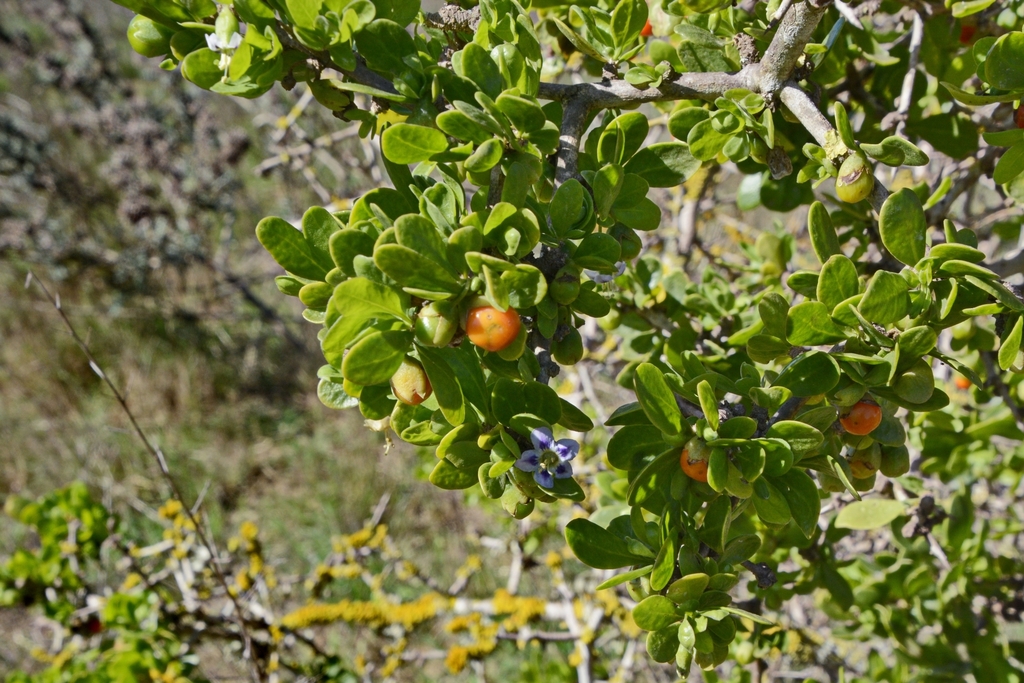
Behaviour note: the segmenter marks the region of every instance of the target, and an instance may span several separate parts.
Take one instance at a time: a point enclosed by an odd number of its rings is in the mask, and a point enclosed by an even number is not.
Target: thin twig
[[[261,665],[252,655],[252,640],[245,622],[241,605],[230,589],[218,563],[216,551],[191,507],[186,503],[181,490],[169,469],[162,451],[151,442],[129,407],[123,395],[97,361],[90,348],[79,334],[62,308],[59,295],[52,295],[43,282],[29,270],[29,279],[35,281],[56,310],[66,328],[87,359],[90,367],[108,387],[132,425],[133,430],[156,461],[163,477],[170,488],[174,499],[178,502],[195,530],[197,536],[211,557],[211,565],[218,582],[233,606],[237,624],[244,642],[243,656],[251,664],[250,675],[254,681],[266,681],[266,675]]]
[[[911,105],[915,79],[924,32],[923,21],[920,13],[915,11],[913,15],[909,52],[908,67],[902,86],[899,105],[897,112],[898,121],[895,132],[896,136],[902,136],[904,132]]]

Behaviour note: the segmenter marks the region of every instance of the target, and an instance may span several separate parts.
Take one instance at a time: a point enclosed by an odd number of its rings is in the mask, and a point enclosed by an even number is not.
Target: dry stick
[[[254,681],[265,681],[266,676],[259,663],[252,655],[252,640],[246,626],[241,606],[236,597],[231,591],[219,566],[216,551],[191,508],[186,502],[176,481],[170,472],[162,451],[152,443],[137,421],[127,404],[126,399],[99,365],[86,342],[82,339],[62,308],[59,296],[53,296],[43,282],[30,269],[28,286],[35,280],[57,312],[69,333],[86,357],[93,372],[100,377],[111,391],[132,425],[133,430],[156,461],[163,477],[171,489],[173,497],[181,506],[196,532],[199,539],[211,557],[213,570],[217,579],[233,606],[237,624],[244,641],[243,657],[249,661],[251,666],[250,675]]]
[[[908,69],[903,81],[897,113],[898,121],[895,132],[896,136],[902,136],[905,129],[908,116],[910,110],[915,79],[923,37],[923,21],[920,13],[915,11],[913,17],[908,63]]]

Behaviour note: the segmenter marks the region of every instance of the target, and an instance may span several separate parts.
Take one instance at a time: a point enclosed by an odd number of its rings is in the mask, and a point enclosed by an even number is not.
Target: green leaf
[[[878,271],[869,282],[865,293],[857,308],[868,321],[882,325],[892,324],[907,316],[910,308],[909,286],[906,280],[898,274],[885,271]]]
[[[908,188],[904,188],[886,198],[879,215],[879,229],[883,243],[892,255],[904,264],[914,266],[925,254],[927,224],[921,201],[915,192]]]
[[[841,254],[841,250],[836,231],[828,211],[822,203],[817,201],[811,204],[808,214],[808,229],[814,251],[819,260],[823,264],[833,256]],[[837,102],[837,109],[841,107]]]
[[[718,156],[732,136],[718,131],[715,127],[712,119],[707,119],[697,123],[688,133],[687,140],[690,152],[694,158],[700,161],[708,161]]]
[[[372,332],[355,344],[344,358],[341,369],[346,380],[364,386],[387,383],[398,369],[409,350],[412,342],[412,332],[397,330]]]
[[[500,279],[508,291],[509,302],[512,307],[519,310],[537,305],[544,299],[547,293],[547,282],[543,275],[536,267],[526,264],[517,264],[514,269],[503,272]]]
[[[444,134],[435,128],[405,123],[397,123],[387,128],[382,135],[381,144],[383,154],[392,162],[400,164],[410,164],[428,160],[431,156],[448,150],[448,141]]]
[[[679,621],[680,617],[676,612],[675,604],[669,598],[659,595],[650,595],[634,607],[632,617],[637,626],[646,631],[656,631],[669,626]]]
[[[615,118],[606,126],[599,139],[598,148],[598,158],[600,163],[614,163],[621,164],[626,162],[639,150],[646,139],[649,132],[649,122],[647,116],[641,112],[627,112]]]
[[[181,62],[181,73],[185,79],[202,88],[208,90],[220,82],[224,75],[223,70],[219,68],[219,54],[205,47],[188,54]]]
[[[615,263],[619,260],[621,253],[621,246],[615,238],[606,233],[595,232],[585,237],[577,248],[573,255],[573,260],[578,266],[597,270],[614,271]]]
[[[998,184],[1005,184],[1009,183],[1024,172],[1024,142],[1019,142],[1005,151],[1000,158],[993,172],[993,180]]]
[[[569,179],[560,186],[556,191],[549,206],[549,214],[552,226],[557,236],[563,236],[575,227],[585,218],[587,213],[584,198],[585,191],[581,183],[575,179]]]
[[[460,140],[465,140],[478,144],[482,144],[492,139],[494,135],[501,135],[501,129],[492,119],[481,111],[476,110],[480,116],[472,117],[457,109],[453,109],[442,113],[436,117],[436,124],[443,132]]]
[[[897,395],[905,401],[914,404],[922,404],[930,400],[935,390],[935,382],[933,372],[930,364],[927,360],[919,358],[903,373],[896,379],[893,388]]]
[[[900,501],[876,498],[872,498],[849,504],[842,509],[836,518],[835,524],[836,528],[859,530],[869,530],[879,528],[886,525],[904,513],[904,504]]]
[[[409,248],[396,244],[385,244],[375,248],[374,261],[378,268],[402,286],[430,292],[451,293],[459,291],[460,285],[443,267],[431,259]]]
[[[785,495],[794,520],[804,535],[809,539],[813,534],[817,526],[821,508],[821,502],[817,485],[803,469],[793,468],[782,476],[775,479],[775,483],[781,488],[785,488]]]
[[[480,89],[484,93],[493,100],[501,94],[503,85],[500,69],[488,51],[476,43],[470,42],[461,52],[461,57],[459,61],[453,54],[453,63],[460,63],[461,69],[456,68],[457,73],[475,83]]]
[[[679,647],[678,628],[674,625],[654,631],[649,632],[646,641],[646,647],[648,654],[652,660],[661,663],[668,663],[675,660]]]
[[[911,142],[896,136],[888,136],[878,144],[864,144],[860,147],[866,154],[887,165],[894,166],[906,165],[911,166],[919,166],[927,164],[929,160],[928,156]]]
[[[782,420],[773,424],[766,433],[766,437],[777,437],[787,442],[798,459],[808,452],[816,448],[823,442],[824,438],[821,432],[813,426],[798,421]]]
[[[389,19],[378,18],[371,22],[356,34],[355,39],[359,55],[365,59],[369,67],[376,71],[382,71],[397,75],[409,69],[404,60],[405,56],[415,54],[415,44],[411,36],[402,25]],[[378,16],[384,14],[378,10]]]
[[[645,456],[657,454],[663,452],[667,445],[664,439],[663,433],[659,428],[649,425],[627,425],[618,430],[610,439],[607,446],[607,458],[612,467],[622,470],[630,470],[639,467],[640,459]]]
[[[919,358],[929,353],[934,349],[937,342],[937,334],[932,328],[925,326],[918,326],[906,330],[900,334],[897,340],[897,345],[900,351],[900,358]]]
[[[622,168],[627,173],[633,173],[640,176],[652,187],[670,187],[678,185],[691,176],[700,168],[701,164],[690,152],[686,144],[677,142],[666,142],[653,144],[638,151]]]
[[[495,103],[498,108],[509,120],[516,129],[523,133],[529,133],[542,129],[547,119],[543,110],[535,101],[506,93],[502,93],[496,97]]]
[[[465,400],[460,386],[455,374],[438,352],[422,347],[418,347],[419,357],[429,380],[440,409],[446,420],[454,427],[464,423],[466,416]]]
[[[790,304],[783,296],[775,292],[769,292],[762,297],[758,304],[758,313],[764,325],[764,333],[781,339],[786,336],[786,326]]]
[[[846,332],[832,320],[828,307],[823,303],[816,301],[805,301],[789,309],[787,321],[787,339],[792,345],[801,346],[811,346],[835,343],[847,339]]]
[[[652,590],[656,591],[660,591],[666,587],[675,570],[676,555],[677,549],[675,534],[671,534],[665,539],[655,560],[654,569],[651,574],[650,581]]]
[[[993,88],[1011,91],[1018,91],[1018,100],[1020,96],[1019,91],[1024,91],[1024,71],[1020,68],[1024,60],[1024,32],[1012,31],[999,37],[988,52],[984,64],[984,78]]]
[[[701,407],[709,426],[712,430],[717,431],[719,427],[719,417],[716,394],[707,380],[703,380],[697,384],[697,391],[698,397]]]
[[[566,541],[577,558],[588,566],[599,569],[615,569],[643,562],[649,562],[651,558],[635,554],[625,540],[588,520],[579,518],[572,520],[566,525],[565,532]]]
[[[757,514],[765,523],[781,525],[786,524],[792,519],[792,513],[785,497],[779,489],[770,482],[762,478],[755,482],[755,492],[751,499]],[[759,488],[767,492],[767,497],[762,496],[758,491]]]
[[[998,352],[998,359],[999,367],[1004,371],[1010,369],[1013,365],[1021,348],[1022,330],[1022,326],[1024,326],[1024,317],[1018,316],[1010,332],[1001,343]]]
[[[436,464],[429,477],[429,481],[435,486],[444,490],[461,490],[469,488],[477,484],[479,480],[478,473],[478,467],[471,467],[459,468],[446,459],[442,459]]]
[[[829,312],[833,312],[838,304],[859,293],[860,283],[856,267],[850,259],[840,254],[829,257],[825,262],[819,275],[817,286],[817,299],[824,304]]]
[[[482,143],[464,163],[466,170],[475,173],[481,173],[489,171],[501,161],[504,151],[501,141],[495,138],[490,138]]]
[[[458,277],[455,269],[450,265],[447,255],[447,246],[434,224],[429,220],[418,214],[410,214],[399,217],[394,224],[396,240],[398,244],[426,257],[443,269],[452,277]]]
[[[611,16],[610,27],[613,44],[621,55],[624,48],[629,47],[638,37],[648,18],[648,9],[645,0],[622,0],[616,4]]]
[[[947,82],[941,82],[941,85],[948,90],[953,97],[958,101],[969,106],[981,106],[994,103],[1005,102],[1011,102],[1021,98],[1020,93],[1003,93],[991,95],[967,92]]]
[[[760,538],[754,534],[745,534],[732,539],[727,543],[719,560],[720,566],[730,564],[737,564],[747,560],[755,554],[760,548],[762,544]]]
[[[785,367],[776,379],[774,385],[787,388],[797,397],[811,396],[827,392],[838,384],[840,377],[840,370],[838,364],[829,354],[819,351],[811,351],[798,357]]]
[[[594,590],[605,590],[642,577],[652,572],[653,565],[647,565],[637,569],[615,575],[598,585]]]
[[[608,215],[615,200],[618,196],[624,179],[623,168],[613,164],[608,164],[599,169],[595,175],[591,184],[593,189],[595,211],[602,218]],[[595,237],[604,233],[596,233],[587,237]]]
[[[661,370],[649,363],[642,363],[637,368],[635,373],[634,382],[637,397],[645,413],[654,425],[666,434],[673,435],[679,434],[682,428],[682,415],[674,394],[669,387]]]
[[[710,577],[705,573],[693,573],[682,577],[671,584],[666,592],[666,596],[673,602],[677,604],[699,599],[700,596],[708,586]]]
[[[316,247],[298,230],[279,217],[267,217],[260,221],[256,229],[257,238],[280,266],[290,273],[306,279],[323,281],[329,271],[335,267],[328,251]]]

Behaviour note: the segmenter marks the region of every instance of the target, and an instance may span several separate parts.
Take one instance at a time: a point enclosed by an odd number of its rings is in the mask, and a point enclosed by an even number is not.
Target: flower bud
[[[165,55],[170,52],[170,41],[173,31],[141,15],[137,15],[130,22],[127,33],[128,40],[132,48],[138,53],[146,57],[151,58]]]
[[[233,35],[239,32],[239,23],[234,13],[231,8],[227,6],[223,6],[220,11],[215,22],[215,34],[219,40],[221,45],[228,46],[231,42]]]

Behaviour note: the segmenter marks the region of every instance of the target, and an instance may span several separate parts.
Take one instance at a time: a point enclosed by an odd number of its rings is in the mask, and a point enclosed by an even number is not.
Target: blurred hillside
[[[278,91],[254,103],[205,94],[131,52],[123,35],[131,14],[107,1],[26,2],[0,1],[0,285],[4,297],[0,321],[0,495],[36,496],[77,478],[87,482],[140,531],[159,534],[154,511],[168,496],[152,461],[126,427],[128,423],[36,287],[23,287],[29,269],[60,294],[63,306],[115,382],[124,389],[144,429],[162,446],[191,499],[203,492],[203,508],[218,536],[247,519],[259,519],[269,556],[290,558],[289,571],[301,572],[330,548],[330,535],[359,528],[385,492],[396,493],[385,516],[399,536],[426,546],[434,542],[423,529],[450,528],[454,547],[466,520],[456,497],[416,482],[417,456],[409,450],[384,451],[384,442],[363,428],[359,414],[329,411],[314,396],[319,355],[313,325],[306,325],[272,283],[278,268],[253,237],[254,224],[265,214],[297,218],[306,207],[325,201],[303,174],[280,166],[261,178],[253,170],[274,153],[271,145],[296,145],[337,128],[335,121],[311,112],[287,130],[279,124],[302,95]],[[334,159],[365,160],[359,144],[343,140],[309,161],[311,168],[332,179],[331,197],[346,197],[370,178],[359,163],[342,169]],[[16,531],[0,526],[0,556],[10,551]],[[17,643],[0,644],[0,658],[19,657]]]

